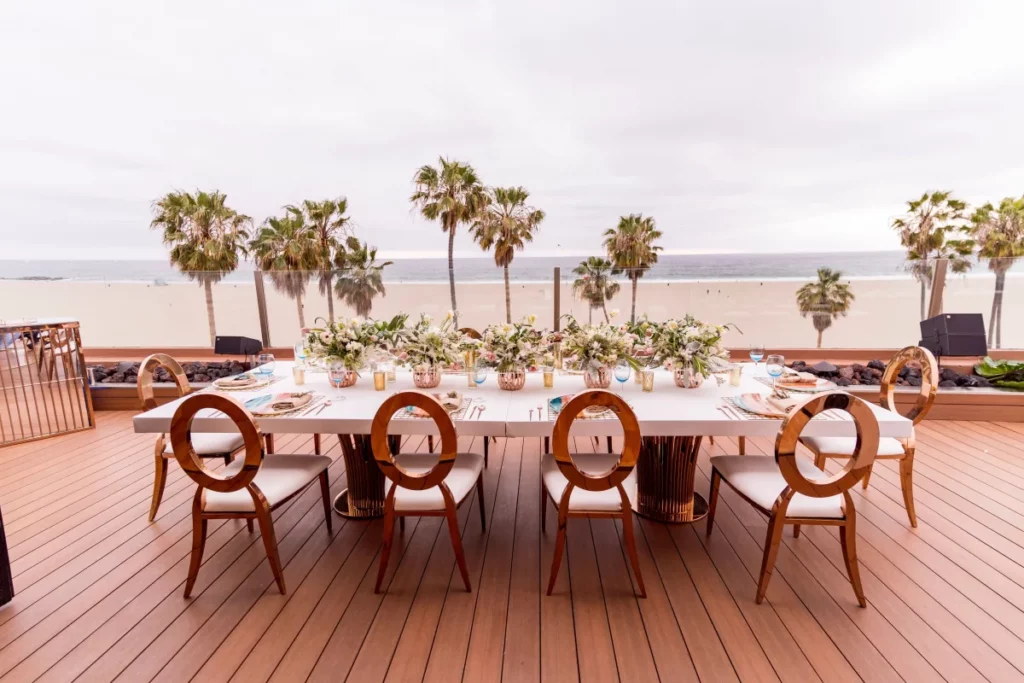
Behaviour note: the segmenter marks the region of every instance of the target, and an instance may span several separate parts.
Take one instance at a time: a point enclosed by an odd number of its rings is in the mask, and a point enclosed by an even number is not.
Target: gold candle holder
[[[387,373],[383,370],[374,370],[373,375],[374,387],[375,391],[383,391],[386,389],[387,379]]]
[[[476,386],[473,378],[473,370],[475,367],[477,360],[477,355],[476,351],[471,349],[464,352],[464,362],[467,380],[467,388],[473,388]]]
[[[741,386],[742,368],[741,364],[735,364],[730,367],[729,376],[729,382],[730,386],[737,387]]]
[[[386,374],[387,382],[391,383],[396,381],[396,368],[394,363],[388,363],[386,370]]]
[[[553,344],[554,367],[559,370],[563,369],[563,361],[561,343],[560,341]]]
[[[305,381],[305,368],[302,364],[297,364],[292,367],[293,380],[296,386],[300,386],[304,385]]]
[[[545,367],[543,371],[543,384],[544,388],[552,388],[554,383],[554,369],[550,367]]]
[[[652,369],[645,369],[640,372],[641,377],[642,389],[645,392],[652,392],[654,388],[654,380],[655,374]]]

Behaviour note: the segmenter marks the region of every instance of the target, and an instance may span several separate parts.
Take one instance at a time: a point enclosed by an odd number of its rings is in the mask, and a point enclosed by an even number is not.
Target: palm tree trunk
[[[450,294],[454,325],[457,330],[459,325],[456,297],[454,270],[454,250],[455,228],[453,223],[448,230],[449,235],[448,252],[448,265],[450,289]]]
[[[214,307],[212,289],[212,283],[208,281],[204,281],[204,288],[205,298],[208,320],[208,324],[211,348],[215,346],[216,342],[216,327],[214,311]]]
[[[995,333],[997,326],[997,317],[999,308],[1000,278],[1000,274],[996,273],[995,289],[994,289],[992,305],[987,338],[987,343],[990,348],[995,348],[993,345],[995,338]]]
[[[504,271],[505,303],[506,307],[506,322],[511,324],[511,314],[510,291],[509,266],[508,263],[503,267]]]
[[[610,322],[610,320],[606,306],[606,299],[602,297],[601,306],[605,321],[606,324]]]
[[[920,284],[920,320],[924,320],[926,313],[926,281],[922,278]]]
[[[818,329],[817,334],[817,348],[820,349],[822,348],[822,343],[823,331]]]
[[[993,325],[996,329],[995,340],[995,348],[1001,348],[1002,314],[1002,307],[1004,295],[1005,277],[1005,270],[997,273],[996,278],[996,287],[995,298],[997,303]]]
[[[329,272],[325,275],[327,282],[327,294],[326,292],[328,306],[329,322],[333,323],[335,319],[333,297],[333,273]]]
[[[638,279],[635,274],[631,276],[632,284],[632,296],[631,311],[630,322],[635,323],[636,300]]]
[[[304,309],[303,300],[301,291],[299,291],[296,296],[297,308],[299,323],[299,328],[305,328]]]

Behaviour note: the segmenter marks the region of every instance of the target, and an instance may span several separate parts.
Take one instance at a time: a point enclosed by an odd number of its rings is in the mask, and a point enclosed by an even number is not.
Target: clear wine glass
[[[620,360],[616,365],[613,376],[619,382],[620,392],[622,394],[623,385],[631,377],[631,368],[625,360]]]
[[[749,356],[751,360],[755,362],[755,373],[759,363],[764,357],[765,353],[765,348],[762,346],[751,346],[749,350]]]
[[[785,366],[785,359],[783,355],[775,354],[767,355],[766,364],[766,369],[768,373],[773,379],[773,392],[776,391],[776,380],[783,374]]]
[[[269,353],[260,353],[257,358],[257,373],[264,376],[273,375],[276,365],[275,357]]]

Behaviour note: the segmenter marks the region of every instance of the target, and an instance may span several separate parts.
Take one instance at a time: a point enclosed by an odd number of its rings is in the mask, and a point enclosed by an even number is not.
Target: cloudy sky
[[[950,189],[974,203],[1024,192],[1024,52],[1018,39],[1024,8],[1021,0],[838,2],[744,0],[739,2],[569,0],[354,2],[335,0],[255,1],[53,0],[0,4],[0,258],[163,258],[159,237],[148,229],[151,201],[170,189],[221,189],[235,208],[259,220],[300,199],[347,195],[359,234],[393,255],[442,252],[446,245],[439,229],[410,213],[408,201],[414,169],[443,155],[471,162],[488,185],[523,184],[548,215],[532,254],[592,252],[620,214],[639,211],[656,217],[668,251],[806,251],[899,248],[887,224],[906,199],[926,189]],[[478,254],[464,233],[457,249]]]

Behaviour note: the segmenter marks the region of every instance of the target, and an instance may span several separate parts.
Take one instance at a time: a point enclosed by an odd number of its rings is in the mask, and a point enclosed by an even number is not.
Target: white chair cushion
[[[458,453],[453,466],[444,480],[452,495],[457,506],[472,492],[483,469],[484,461],[483,456],[473,453]],[[439,486],[422,490],[414,490],[398,487],[395,493],[395,511],[414,512],[425,512],[440,511],[445,509],[444,499]],[[395,460],[404,471],[414,474],[422,474],[433,468],[438,463],[438,454],[405,453],[397,455]],[[385,486],[386,495],[394,485],[391,480],[387,478]]]
[[[717,456],[710,459],[712,465],[730,485],[763,509],[770,511],[778,497],[787,485],[773,456]],[[787,509],[787,518],[841,519],[843,515],[842,506],[843,496],[839,495],[823,498],[816,498],[797,493],[793,496]],[[828,474],[816,468],[812,462],[802,458],[797,458],[798,467],[805,477],[812,480],[826,478]]]
[[[240,433],[234,432],[227,433],[192,433],[191,438],[193,447],[198,455],[204,456],[229,454],[244,446],[244,440]],[[165,443],[164,456],[174,458],[172,443],[169,436],[165,436]]]
[[[603,491],[590,491],[574,486],[569,499],[569,510],[573,512],[620,512],[622,508],[621,495],[616,487]],[[561,472],[553,455],[546,454],[542,457],[541,468],[544,487],[558,505],[569,482]],[[605,473],[613,467],[619,458],[619,454],[573,454],[573,460],[579,470],[592,475]],[[627,477],[622,484],[629,500],[633,501],[635,497],[635,469]]]
[[[801,442],[820,453],[831,455],[845,455],[852,456],[856,443],[856,437],[802,437]],[[906,454],[903,445],[899,440],[889,437],[882,437],[879,441],[879,445],[877,455],[881,457],[897,457]]]
[[[262,464],[253,482],[264,495],[271,506],[278,504],[304,488],[318,477],[320,473],[329,468],[332,462],[330,458],[322,455],[276,454],[265,456]],[[209,512],[254,512],[254,506],[251,494],[245,487],[240,490],[226,493],[206,490],[204,511]],[[220,472],[221,477],[228,477],[238,472],[244,464],[244,458],[236,458],[231,464],[224,467]]]

